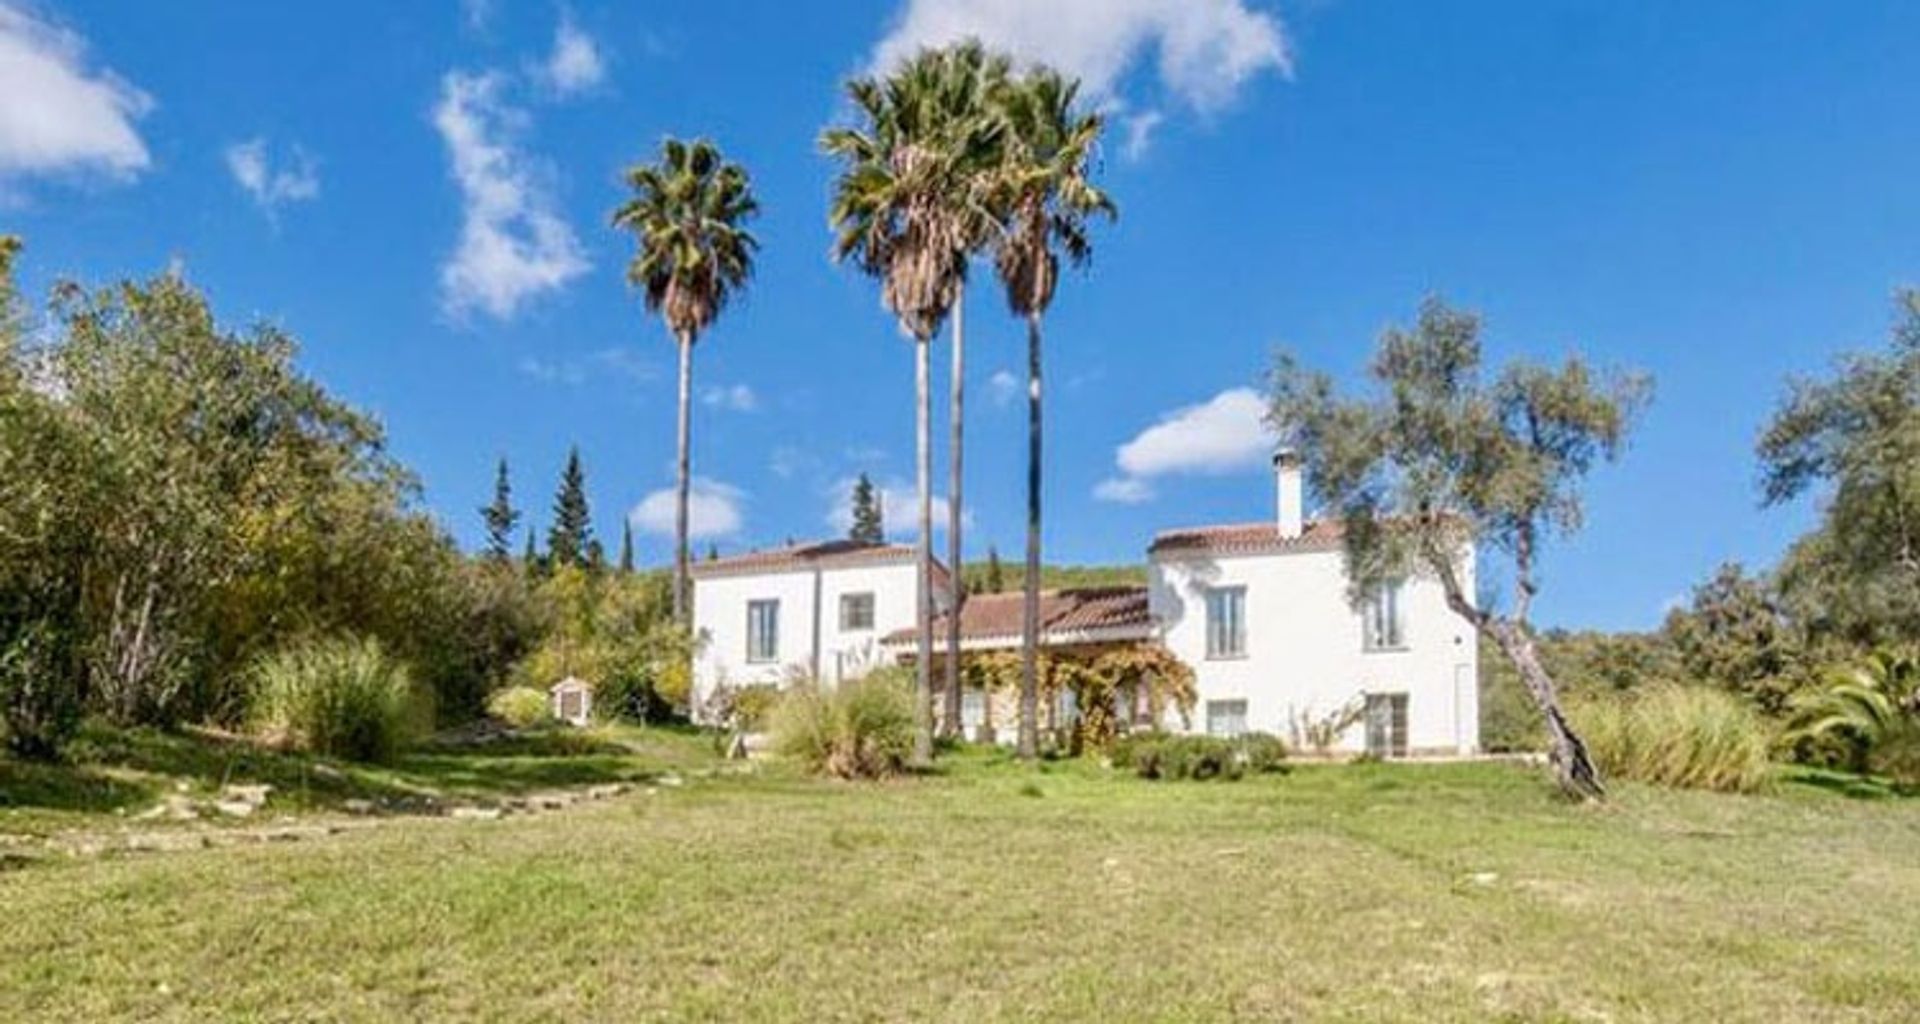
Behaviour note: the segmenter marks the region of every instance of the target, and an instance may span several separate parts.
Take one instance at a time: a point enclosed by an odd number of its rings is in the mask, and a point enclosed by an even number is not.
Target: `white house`
[[[782,684],[796,677],[813,677],[828,683],[860,676],[884,657],[878,641],[890,632],[913,625],[916,613],[915,548],[901,545],[875,545],[839,540],[783,547],[693,564],[693,621],[698,645],[693,674],[693,707],[700,708],[718,685]],[[946,570],[935,562],[934,579],[936,593],[946,589]]]
[[[1297,722],[1325,719],[1350,705],[1362,710],[1362,721],[1344,734],[1337,748],[1389,756],[1475,752],[1478,748],[1477,634],[1447,604],[1437,581],[1415,578],[1372,594],[1358,611],[1350,604],[1338,521],[1305,519],[1298,459],[1285,451],[1275,456],[1277,511],[1272,521],[1179,529],[1160,533],[1149,548],[1149,606],[1165,646],[1195,670],[1199,701],[1194,727],[1223,735],[1252,729],[1287,736]],[[1471,549],[1461,552],[1461,578],[1472,593],[1475,565]]]
[[[1304,518],[1300,465],[1285,453],[1275,458],[1278,505],[1271,521],[1169,530],[1158,534],[1148,549],[1148,585],[1047,592],[1041,607],[1041,644],[1056,649],[1159,643],[1194,669],[1199,698],[1191,728],[1221,735],[1257,730],[1283,736],[1351,708],[1361,718],[1341,735],[1336,748],[1391,757],[1467,753],[1478,750],[1477,636],[1447,605],[1438,582],[1416,577],[1376,593],[1358,610],[1349,601],[1338,521]],[[915,648],[915,551],[910,547],[835,541],[757,552],[695,566],[694,620],[700,643],[694,674],[696,708],[720,685],[778,684],[808,675],[831,684],[913,655]],[[1019,648],[1020,595],[975,595],[961,609],[962,657]],[[978,694],[968,694],[965,719],[970,728],[980,723],[985,707]],[[1462,551],[1460,576],[1471,593],[1474,583],[1473,551]],[[935,564],[935,600],[945,592],[946,568]],[[944,646],[946,625],[939,622],[935,642]]]

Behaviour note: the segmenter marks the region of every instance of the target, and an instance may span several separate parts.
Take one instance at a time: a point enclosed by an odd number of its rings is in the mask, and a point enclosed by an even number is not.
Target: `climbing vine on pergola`
[[[1061,692],[1073,694],[1077,716],[1068,726],[1067,742],[1073,751],[1108,749],[1117,738],[1124,723],[1143,720],[1160,723],[1170,709],[1178,713],[1184,725],[1189,723],[1198,698],[1193,669],[1159,645],[1136,644],[1105,647],[1040,651],[1036,677],[1050,732],[1062,726],[1055,718]],[[1018,689],[1021,666],[1018,651],[992,651],[965,656],[962,667],[967,684],[987,691],[991,708],[991,693]]]

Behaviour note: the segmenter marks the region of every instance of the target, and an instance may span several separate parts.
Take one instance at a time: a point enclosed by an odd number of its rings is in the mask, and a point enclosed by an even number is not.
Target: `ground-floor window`
[[[1370,693],[1365,696],[1366,747],[1368,754],[1383,758],[1408,756],[1408,695],[1404,693]]]
[[[1247,700],[1211,700],[1206,702],[1206,727],[1208,735],[1231,737],[1243,735],[1247,732]]]
[[[982,689],[972,688],[963,691],[962,712],[962,725],[965,732],[970,736],[985,725],[987,693]]]

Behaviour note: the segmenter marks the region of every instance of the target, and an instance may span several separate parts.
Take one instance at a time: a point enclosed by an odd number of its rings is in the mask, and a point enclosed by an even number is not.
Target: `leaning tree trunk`
[[[942,735],[959,736],[962,732],[963,701],[959,678],[962,606],[965,600],[963,572],[962,514],[963,508],[962,490],[964,383],[964,285],[963,281],[959,286],[952,314],[953,345],[950,390],[950,434],[948,508],[949,599],[948,603],[945,670],[945,712]]]
[[[1598,772],[1584,742],[1573,729],[1559,702],[1555,683],[1539,660],[1535,644],[1523,625],[1502,617],[1487,621],[1486,630],[1515,668],[1542,714],[1547,728],[1550,760],[1558,783],[1569,795],[1578,799],[1598,799],[1606,794]]]
[[[683,330],[678,333],[678,388],[674,575],[672,601],[673,619],[678,626],[687,627],[690,619],[689,566],[690,434],[691,357],[693,342],[691,332]]]
[[[1477,607],[1468,598],[1451,552],[1429,551],[1426,562],[1438,575],[1448,606],[1482,635],[1494,642],[1514,667],[1543,716],[1548,732],[1550,762],[1559,785],[1569,796],[1583,800],[1600,798],[1606,795],[1598,771],[1583,740],[1574,731],[1559,702],[1554,681],[1539,660],[1536,646],[1526,626],[1525,609],[1530,603],[1530,545],[1523,545],[1520,556],[1521,598],[1520,613],[1510,617],[1497,616]]]
[[[1042,414],[1041,334],[1039,314],[1031,312],[1028,316],[1028,411],[1029,443],[1027,481],[1027,521],[1022,629],[1022,655],[1018,752],[1020,757],[1030,760],[1038,756],[1038,723],[1037,658],[1039,638],[1039,604],[1041,549]]]
[[[916,465],[918,488],[918,536],[916,544],[917,608],[916,725],[913,755],[918,764],[928,764],[932,759],[933,701],[931,687],[931,662],[933,651],[931,559],[931,535],[932,526],[931,481],[932,474],[930,404],[930,337],[917,337],[915,342],[916,404]]]

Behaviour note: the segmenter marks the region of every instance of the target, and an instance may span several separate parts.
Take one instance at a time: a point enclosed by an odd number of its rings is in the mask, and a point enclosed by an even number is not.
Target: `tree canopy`
[[[1303,458],[1308,482],[1339,518],[1353,601],[1383,584],[1416,575],[1438,580],[1453,611],[1495,642],[1516,666],[1545,720],[1561,785],[1580,796],[1600,795],[1598,773],[1559,706],[1553,680],[1536,656],[1527,618],[1539,586],[1539,546],[1550,536],[1578,529],[1584,516],[1579,484],[1598,461],[1615,459],[1624,448],[1630,425],[1650,394],[1650,380],[1638,374],[1602,374],[1572,356],[1558,368],[1513,362],[1490,380],[1483,376],[1479,318],[1429,298],[1412,328],[1385,331],[1369,369],[1374,395],[1342,398],[1329,375],[1306,370],[1283,354],[1273,375],[1269,418],[1285,445]],[[1466,564],[1475,548],[1504,553],[1515,593],[1506,610],[1479,601]]]

